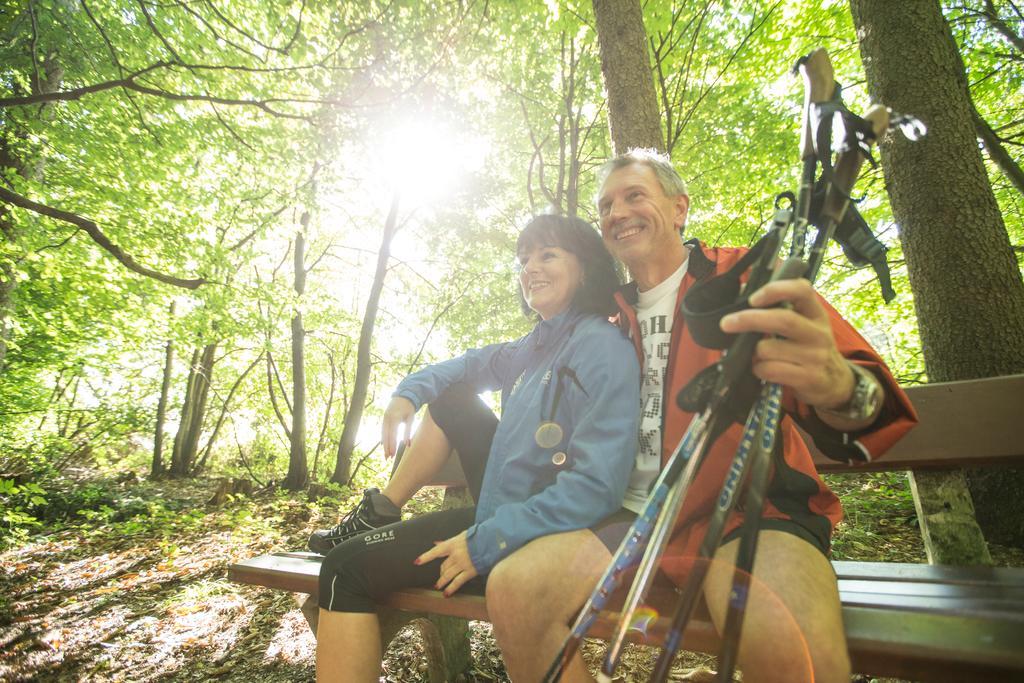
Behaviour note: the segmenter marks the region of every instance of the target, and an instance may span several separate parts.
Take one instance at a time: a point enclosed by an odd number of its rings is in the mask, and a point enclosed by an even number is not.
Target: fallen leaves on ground
[[[310,504],[303,494],[264,492],[216,508],[204,506],[216,484],[207,480],[138,483],[131,493],[145,500],[161,501],[152,519],[77,523],[52,530],[0,555],[0,681],[241,681],[313,681],[315,641],[291,594],[229,583],[226,568],[233,561],[272,551],[302,548],[312,529],[333,524],[340,512],[357,502],[358,491],[345,501],[325,499]],[[833,482],[848,511],[835,543],[838,559],[920,562],[925,559],[911,499],[898,474],[836,477]],[[382,680],[404,683],[425,680],[424,646],[416,627],[402,630],[387,649]],[[472,664],[461,683],[508,680],[489,623],[470,623]],[[699,683],[714,679],[715,659],[705,655],[682,653],[676,658],[669,680]],[[615,681],[646,680],[658,650],[631,644],[625,650]],[[600,665],[606,644],[587,640],[581,652],[594,672]],[[1024,551],[992,547],[998,563],[1024,566]],[[437,507],[438,492],[428,491],[410,507],[418,511]]]

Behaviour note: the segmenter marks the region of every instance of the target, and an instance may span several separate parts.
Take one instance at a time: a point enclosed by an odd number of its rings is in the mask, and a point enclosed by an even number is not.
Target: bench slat
[[[918,583],[899,581],[852,579],[839,579],[840,592],[852,597],[861,594],[928,598],[960,601],[968,603],[974,601],[991,600],[1009,603],[1024,604],[1024,588],[1003,586],[996,584],[987,586],[946,584],[932,582]]]
[[[912,612],[901,614],[896,619],[891,611],[846,606],[843,612],[848,645],[855,671],[869,674],[932,681],[980,681],[1019,680],[1024,669],[1024,646],[1020,624],[968,617]]]
[[[1024,587],[1024,573],[1020,569],[982,566],[959,567],[955,566],[908,563],[868,562],[833,560],[832,564],[838,578],[895,581],[904,581],[918,583],[927,583],[931,582],[960,585],[990,585],[996,583],[1006,586]]]
[[[318,594],[318,578],[322,556],[311,553],[276,553],[261,556],[230,564],[228,572],[229,579],[236,583],[263,586],[270,588],[314,595]]]

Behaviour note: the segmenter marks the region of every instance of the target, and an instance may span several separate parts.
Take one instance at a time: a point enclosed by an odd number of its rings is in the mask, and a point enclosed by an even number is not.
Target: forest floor
[[[357,499],[308,501],[305,495],[269,491],[232,499],[220,506],[209,505],[216,481],[140,481],[134,476],[102,478],[82,472],[78,479],[65,481],[70,499],[92,503],[63,522],[40,530],[0,553],[0,681],[17,681],[313,681],[315,641],[290,594],[229,583],[226,574],[230,562],[277,550],[302,549],[311,530],[329,525]],[[902,473],[835,477],[831,482],[842,498],[848,515],[834,543],[836,559],[906,562],[926,561],[906,480]],[[424,680],[425,666],[418,634],[410,627],[393,642],[386,655],[383,680],[405,682]],[[474,666],[464,682],[507,680],[488,623],[471,623]],[[656,651],[631,645],[617,681],[645,680]],[[671,680],[705,681],[715,664],[712,658],[687,655],[678,657]],[[997,565],[1024,566],[1023,551],[993,546]],[[411,506],[414,512],[438,505],[439,493],[427,490]],[[587,645],[585,657],[597,663],[604,645],[596,642]]]

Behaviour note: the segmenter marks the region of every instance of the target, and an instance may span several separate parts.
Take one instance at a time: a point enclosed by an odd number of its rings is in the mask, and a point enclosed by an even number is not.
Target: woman
[[[383,417],[385,452],[393,454],[399,426],[408,426],[420,405],[430,405],[385,494],[396,509],[443,464],[454,447],[460,454],[476,507],[443,511],[391,524],[343,541],[327,554],[321,569],[317,659],[318,680],[375,681],[379,675],[382,652],[375,602],[398,588],[432,586],[450,595],[463,588],[480,592],[489,570],[520,547],[539,536],[589,527],[599,534],[600,522],[619,509],[635,458],[639,401],[639,366],[631,345],[606,318],[614,309],[613,293],[619,282],[614,263],[594,228],[579,219],[539,215],[527,225],[517,241],[521,305],[539,321],[529,334],[518,340],[484,347],[414,373],[401,382]],[[482,391],[502,391],[502,418],[499,422],[476,396]]]

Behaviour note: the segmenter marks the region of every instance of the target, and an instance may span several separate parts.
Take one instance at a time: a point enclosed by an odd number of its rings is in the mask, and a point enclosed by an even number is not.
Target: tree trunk
[[[182,463],[182,449],[191,419],[191,415],[193,408],[193,397],[197,376],[196,369],[199,363],[201,349],[195,348],[189,366],[189,372],[186,383],[186,388],[181,411],[178,428],[175,437],[172,452],[171,466],[169,472],[178,472],[187,471],[187,467],[183,468]]]
[[[162,460],[162,450],[164,431],[164,424],[173,368],[173,340],[169,337],[166,344],[164,369],[160,395],[157,408],[154,438],[153,460],[151,470],[151,477],[160,477],[164,472],[164,466]],[[173,300],[169,307],[169,321],[173,324],[175,312],[175,304]]]
[[[962,59],[937,0],[898,4],[885,0],[850,0],[871,96],[898,111],[918,115],[929,126],[929,134],[916,144],[895,136],[888,136],[880,146],[883,168],[914,294],[926,367],[930,381],[950,381],[1024,372],[1024,284],[977,145],[972,106]],[[1024,512],[1024,479],[1018,471],[991,470],[969,477],[975,507],[991,538],[1007,539],[989,520],[1009,519],[1019,528]],[[1011,496],[993,494],[985,482],[990,478],[1008,485]],[[925,515],[941,516],[949,510],[945,505]],[[960,561],[964,558],[935,556],[937,562]],[[961,529],[961,518],[953,526]]]
[[[7,351],[13,331],[13,325],[11,321],[13,317],[14,305],[13,297],[16,281],[14,264],[5,257],[0,260],[0,375],[4,370]],[[0,238],[12,245],[16,240],[16,234],[9,217],[9,210],[5,207],[0,207]]]
[[[371,343],[380,297],[383,287],[390,255],[390,246],[398,224],[399,191],[395,190],[385,224],[374,277],[363,318],[358,346],[356,374],[342,433],[339,443],[335,468],[331,481],[341,484],[347,484],[350,477],[351,460],[367,394],[371,365]]]
[[[292,386],[293,390],[292,411],[291,447],[288,472],[283,483],[284,488],[291,490],[301,490],[306,486],[308,476],[306,450],[306,391],[304,367],[304,332],[301,309],[297,308],[291,322],[292,340]],[[304,235],[302,231],[296,235],[294,261],[294,288],[299,302],[304,291],[306,275],[304,261],[304,252],[305,240]],[[308,224],[308,213],[304,213],[302,217],[303,228]]]
[[[635,147],[645,147],[665,151],[656,96],[647,45],[647,38],[643,23],[641,4],[638,0],[593,0],[602,69],[608,98],[609,126],[614,153],[618,154]]]
[[[175,445],[170,472],[173,477],[187,477],[192,475],[192,466],[195,460],[204,419],[215,357],[217,343],[211,343],[204,347],[201,352],[197,349],[194,355],[178,433],[175,440]]]

